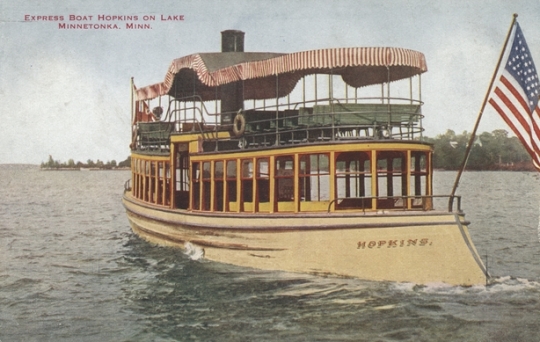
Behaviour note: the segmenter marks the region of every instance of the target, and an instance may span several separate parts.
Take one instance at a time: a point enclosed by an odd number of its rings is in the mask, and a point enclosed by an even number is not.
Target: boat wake
[[[204,249],[189,242],[186,242],[184,246],[184,253],[192,260],[199,260],[203,258],[204,256]]]
[[[540,282],[537,280],[531,280],[523,278],[519,278],[508,276],[500,277],[493,278],[490,284],[485,288],[487,292],[518,292],[527,290],[540,291]]]
[[[419,285],[412,283],[397,283],[392,286],[395,289],[401,292],[406,292],[411,291],[425,293],[444,293],[448,294],[479,293],[489,293],[489,294],[527,291],[528,290],[540,292],[540,282],[536,280],[532,280],[507,276],[502,277],[495,277],[491,279],[488,285],[466,286],[455,286],[443,283],[435,283],[424,285]]]

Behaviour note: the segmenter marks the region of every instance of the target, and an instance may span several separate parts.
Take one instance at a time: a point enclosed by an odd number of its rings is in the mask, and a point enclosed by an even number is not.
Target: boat
[[[179,247],[195,258],[257,269],[419,284],[442,283],[467,286],[485,284],[489,275],[471,239],[459,196],[433,194],[433,146],[423,140],[421,75],[427,71],[425,56],[419,52],[402,48],[378,47],[329,48],[289,53],[244,52],[244,32],[236,30],[221,31],[221,52],[196,53],[173,60],[162,82],[136,89],[132,78],[132,106],[131,179],[126,182],[123,201],[132,230],[142,238],[160,245]]]

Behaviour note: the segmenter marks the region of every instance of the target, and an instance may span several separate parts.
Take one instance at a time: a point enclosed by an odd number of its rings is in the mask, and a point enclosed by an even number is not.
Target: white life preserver
[[[239,137],[243,135],[245,131],[246,125],[246,121],[244,116],[241,112],[241,110],[240,109],[234,118],[232,128],[233,133],[235,137]]]

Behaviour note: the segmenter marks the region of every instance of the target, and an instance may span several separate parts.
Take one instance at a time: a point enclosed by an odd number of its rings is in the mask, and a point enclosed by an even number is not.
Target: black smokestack
[[[232,124],[235,115],[237,111],[243,109],[243,84],[242,81],[231,83],[221,86],[221,125],[228,125]],[[226,30],[221,32],[222,36],[222,52],[225,53],[235,52],[239,53],[244,52],[244,32],[237,30]]]
[[[222,36],[222,45],[221,52],[244,52],[244,32],[237,30],[226,30],[221,32]]]

